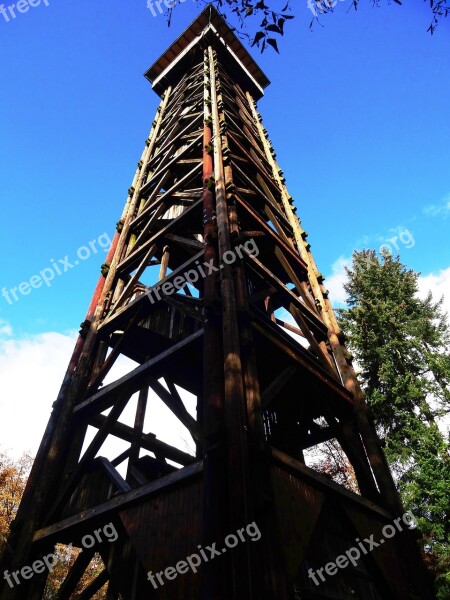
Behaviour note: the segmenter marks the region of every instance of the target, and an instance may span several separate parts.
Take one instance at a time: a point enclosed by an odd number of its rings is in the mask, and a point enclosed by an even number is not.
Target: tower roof
[[[161,94],[168,85],[176,83],[183,72],[186,64],[194,52],[206,41],[214,44],[215,48],[220,50],[222,61],[227,61],[232,65],[234,73],[240,78],[244,78],[257,100],[263,94],[263,90],[270,84],[269,80],[226,22],[212,5],[208,5],[188,27],[157,60],[146,72],[145,76],[153,85],[155,92]]]

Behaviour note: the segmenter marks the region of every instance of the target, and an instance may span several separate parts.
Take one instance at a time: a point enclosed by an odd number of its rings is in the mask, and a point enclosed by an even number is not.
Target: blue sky
[[[428,205],[443,206],[450,191],[450,121],[447,114],[450,91],[450,22],[442,24],[435,37],[425,33],[430,18],[426,4],[419,2],[374,9],[363,3],[358,13],[348,10],[349,2],[338,2],[334,15],[322,19],[322,25],[309,30],[310,13],[302,1],[280,44],[281,56],[269,51],[256,57],[272,82],[259,106],[302,219],[321,270],[330,275],[333,263],[364,243],[375,248],[397,227],[407,227],[414,237],[415,245],[408,250],[400,245],[402,258],[413,268],[425,274],[449,267],[448,224],[444,212],[435,216],[423,214]],[[105,232],[112,235],[157,105],[157,97],[141,74],[200,11],[195,2],[187,1],[176,9],[170,29],[164,16],[153,17],[143,0],[113,3],[100,0],[88,5],[78,2],[51,0],[8,22],[0,17],[2,92],[0,100],[0,166],[3,212],[1,286],[12,288],[49,266]],[[51,287],[35,289],[10,305],[0,297],[0,318],[7,320],[18,334],[74,329],[83,318],[103,257],[95,254],[52,281]]]
[[[433,38],[425,32],[431,18],[426,3],[415,0],[374,9],[368,0],[363,0],[357,13],[349,9],[350,0],[339,1],[333,14],[309,31],[310,13],[302,0],[295,10],[297,18],[286,25],[286,35],[280,42],[280,56],[271,51],[255,57],[272,82],[259,106],[293,197],[321,271],[327,274],[335,302],[342,298],[342,268],[355,248],[376,247],[406,227],[415,244],[398,243],[402,260],[423,274],[422,285],[440,294],[450,286],[450,142],[449,98],[450,94],[450,20],[443,22]],[[68,255],[71,265],[77,249],[105,233],[112,237],[159,100],[142,74],[199,12],[200,6],[189,0],[176,9],[169,29],[164,16],[153,17],[144,0],[128,2],[50,0],[7,23],[0,15],[0,181],[2,213],[0,288],[13,288]],[[58,345],[83,319],[105,255],[101,249],[51,282],[10,304],[0,296],[0,334],[5,340],[0,352],[11,352],[22,344],[45,340]],[[71,339],[55,368],[60,382]]]

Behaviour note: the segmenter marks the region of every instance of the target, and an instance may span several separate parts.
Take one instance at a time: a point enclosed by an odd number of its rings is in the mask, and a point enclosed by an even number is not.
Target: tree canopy
[[[377,255],[373,250],[354,252],[352,266],[347,272],[347,308],[339,311],[340,322],[348,340],[348,344],[361,370],[360,374],[372,419],[385,448],[385,452],[405,505],[416,517],[424,536],[424,558],[437,576],[438,599],[450,598],[450,449],[447,431],[450,413],[450,330],[446,316],[442,310],[442,300],[434,302],[430,293],[424,300],[418,297],[418,281],[419,275],[388,254]]]

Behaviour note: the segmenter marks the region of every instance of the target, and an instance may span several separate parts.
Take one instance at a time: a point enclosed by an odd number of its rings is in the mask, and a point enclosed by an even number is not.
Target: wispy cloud
[[[21,337],[16,337],[8,323],[0,319],[0,445],[14,456],[19,456],[25,451],[36,453],[52,409],[52,404],[56,398],[77,337],[76,332],[65,333],[49,332]],[[165,405],[151,393],[145,424],[145,430],[156,434],[159,439],[186,452],[195,452],[195,447],[187,431]],[[104,382],[107,383],[129,372],[137,364],[125,357],[120,357]],[[116,456],[126,448],[120,441],[110,436],[101,450],[101,455],[109,457]],[[120,422],[133,427],[137,400],[136,393],[120,417]],[[187,409],[194,416],[198,399],[187,392],[178,388]],[[95,430],[89,427],[87,441],[91,441]]]
[[[0,319],[0,337],[8,337],[12,335],[13,331],[13,330],[10,324],[6,321],[2,319]]]
[[[418,279],[418,295],[424,299],[430,290],[435,301],[439,300],[444,295],[443,309],[450,315],[450,266],[435,273],[432,272],[426,275],[420,275]],[[346,294],[344,288],[344,284],[347,279],[345,267],[351,267],[352,261],[351,257],[340,256],[333,264],[331,268],[331,275],[326,278],[326,286],[330,292],[330,299],[333,306],[341,306],[345,305],[346,299]]]
[[[0,440],[5,449],[10,449],[14,455],[18,456],[24,451],[35,453],[51,412],[51,407],[56,397],[65,372],[76,337],[71,334],[67,335],[51,332],[16,339],[12,334],[12,328],[3,321],[0,326],[5,332],[0,341]]]
[[[423,214],[430,217],[437,217],[439,216],[446,217],[450,215],[450,194],[448,194],[440,203],[436,204],[432,204],[425,206],[423,210]]]
[[[353,258],[341,256],[332,264],[331,271],[331,275],[327,277],[325,284],[330,293],[330,300],[333,305],[341,305],[345,304],[346,298],[346,293],[344,289],[344,284],[347,278],[345,268],[351,266]]]
[[[450,316],[450,267],[441,270],[436,273],[431,273],[424,276],[421,275],[418,280],[419,288],[419,296],[425,298],[429,291],[431,291],[435,301],[440,300],[442,296],[444,297],[443,308]]]

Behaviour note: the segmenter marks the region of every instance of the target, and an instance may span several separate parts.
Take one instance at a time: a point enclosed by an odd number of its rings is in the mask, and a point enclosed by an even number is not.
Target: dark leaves
[[[277,42],[275,39],[271,38],[267,38],[267,44],[269,44],[278,54],[279,52]]]
[[[260,31],[258,31],[255,36],[251,45],[252,47],[256,44],[257,46],[259,43],[265,36],[264,32]]]
[[[262,52],[269,46],[279,54],[278,42],[274,36],[284,36],[286,21],[294,19],[294,15],[290,13],[290,4],[289,0],[282,8],[280,13],[277,10],[277,0],[212,0],[218,10],[222,9],[221,15],[224,17],[223,8],[229,8],[238,20],[240,25],[239,30],[235,28],[235,32],[239,37],[248,39],[252,47],[257,46]],[[249,34],[245,32],[256,17],[260,23],[256,27],[256,32],[254,31]]]
[[[272,32],[279,33],[277,34],[281,34],[283,33],[279,26],[274,24],[272,24],[267,26],[266,30]]]

